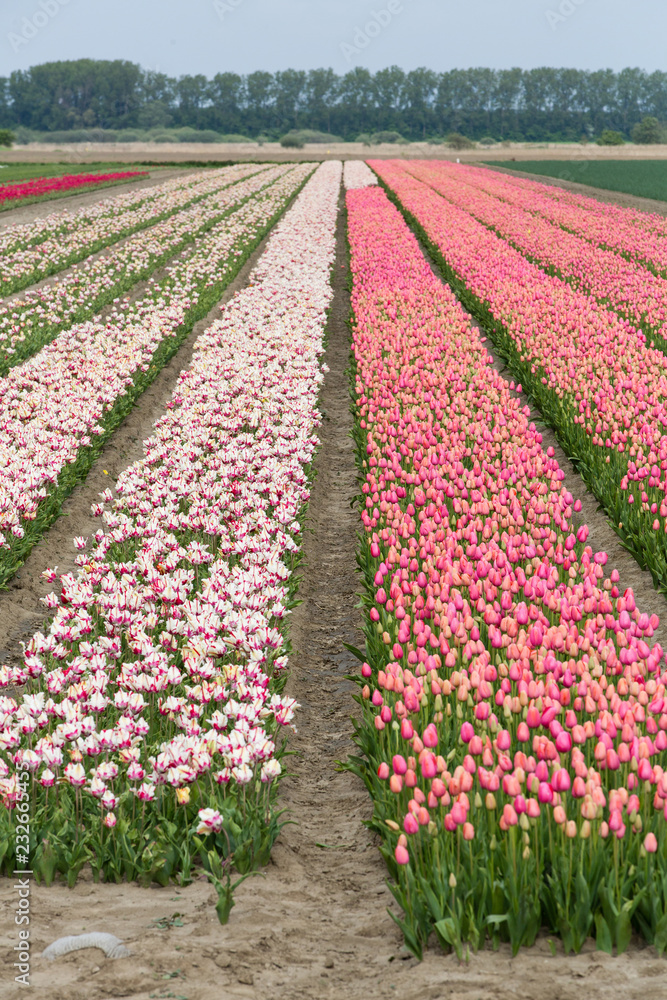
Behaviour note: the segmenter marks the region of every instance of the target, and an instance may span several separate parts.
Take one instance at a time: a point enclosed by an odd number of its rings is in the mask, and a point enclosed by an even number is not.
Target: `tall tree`
[[[305,89],[305,97],[311,128],[331,132],[332,128],[331,116],[338,97],[339,79],[332,68],[328,69],[318,69],[309,71]]]
[[[333,130],[347,138],[352,138],[358,134],[375,130],[376,120],[374,105],[375,96],[372,75],[366,68],[356,67],[342,78],[339,93],[339,101],[336,109],[337,113],[336,121],[341,124]]]
[[[247,127],[251,135],[255,136],[266,132],[272,128],[273,108],[273,78],[271,73],[259,71],[248,75],[246,82],[247,106]]]
[[[245,111],[246,91],[244,79],[238,74],[227,72],[217,74],[212,80],[209,91],[211,100],[209,127],[228,134],[244,132],[245,126]]]
[[[307,77],[305,71],[286,70],[275,73],[273,88],[273,103],[276,127],[283,132],[298,128],[300,124],[305,124],[300,121],[301,111],[305,105]]]
[[[421,133],[421,138],[425,139],[437,131],[434,110],[437,91],[438,77],[437,73],[426,68],[417,68],[406,75],[404,84],[405,104],[404,114],[411,134]]]
[[[376,73],[373,79],[374,100],[373,105],[375,112],[375,131],[386,130],[394,130],[403,131],[404,126],[405,92],[406,76],[403,70],[396,66],[392,66]]]
[[[185,75],[180,78],[176,86],[176,95],[178,103],[178,123],[182,126],[202,127],[205,123],[204,109],[209,107],[211,103],[210,87],[207,78],[200,74],[195,76]]]

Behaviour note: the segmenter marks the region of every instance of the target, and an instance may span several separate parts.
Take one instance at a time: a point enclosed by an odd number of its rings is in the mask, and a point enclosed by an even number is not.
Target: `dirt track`
[[[336,763],[354,749],[349,739],[353,686],[343,678],[356,667],[341,643],[359,643],[354,552],[358,518],[348,501],[356,491],[346,373],[349,355],[347,277],[341,231],[335,273],[335,295],[326,360],[330,368],[320,400],[324,418],[304,547],[300,606],[293,615],[291,635],[295,647],[289,692],[299,700],[298,734],[291,739],[291,776],[282,783],[282,800],[294,824],[285,827],[264,876],[247,880],[239,890],[229,925],[220,928],[213,909],[214,894],[204,881],[181,890],[79,883],[74,890],[32,888],[32,995],[38,1000],[106,1000],[110,997],[212,999],[261,998],[276,1000],[371,1000],[396,996],[410,1000],[578,1000],[584,989],[588,1000],[664,1000],[666,964],[636,943],[624,957],[616,960],[588,948],[579,956],[552,955],[546,937],[513,960],[508,948],[472,956],[468,965],[433,950],[420,965],[401,948],[400,934],[387,913],[392,898],[385,885],[385,868],[362,821],[370,815],[370,801],[360,781],[336,771]],[[84,521],[91,498],[107,485],[102,469],[115,475],[141,452],[141,444],[188,355],[185,348],[125,423],[80,490],[70,498],[69,517],[59,522],[33,553],[20,575],[22,589],[11,598],[26,616],[39,615],[38,595],[51,588],[38,578],[39,566],[55,560],[66,570],[73,558],[72,535],[90,533]],[[125,938],[133,957],[113,962],[95,950],[75,953],[52,964],[38,957],[42,948],[61,935],[106,930]],[[5,917],[0,934],[0,1000],[17,996],[12,968],[14,889],[5,879],[0,886]],[[592,509],[589,519],[593,531],[604,531],[604,519]],[[235,284],[247,281],[247,267]]]

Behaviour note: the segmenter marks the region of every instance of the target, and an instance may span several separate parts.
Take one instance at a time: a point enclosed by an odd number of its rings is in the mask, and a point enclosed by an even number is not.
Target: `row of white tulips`
[[[260,169],[259,165],[236,165],[168,180],[147,189],[118,194],[72,212],[66,209],[55,212],[42,219],[11,225],[0,233],[0,256],[2,260],[0,275],[0,294],[5,295],[85,258],[95,250],[111,244],[154,220],[158,221],[164,215],[178,211],[194,201]]]
[[[20,359],[43,345],[59,330],[90,317],[98,306],[114,295],[119,295],[172,256],[190,245],[193,237],[213,224],[245,199],[287,172],[285,167],[275,167],[258,172],[243,181],[241,175],[220,180],[206,198],[135,234],[118,246],[113,247],[95,258],[76,265],[50,283],[26,291],[18,298],[9,300],[0,307],[0,362],[17,353]]]
[[[22,539],[26,522],[37,517],[39,504],[53,488],[65,466],[75,461],[80,450],[104,430],[105,415],[148,367],[162,342],[180,333],[187,319],[211,287],[219,286],[238,270],[239,261],[312,170],[312,165],[304,164],[292,168],[275,168],[278,179],[195,242],[195,249],[186,259],[176,262],[164,278],[150,284],[144,296],[134,304],[119,304],[107,321],[81,323],[64,332],[32,358],[0,380],[0,531],[0,543],[8,549],[12,536]]]
[[[324,332],[330,303],[341,163],[322,164],[273,233],[248,285],[224,306],[220,318],[198,339],[191,367],[182,373],[166,412],[145,444],[145,457],[126,470],[95,510],[105,524],[89,545],[77,538],[79,574],[63,576],[49,602],[56,614],[46,634],[38,632],[27,646],[23,668],[0,668],[0,685],[27,685],[21,698],[0,698],[0,793],[8,806],[19,796],[14,769],[27,768],[34,774],[37,798],[58,782],[62,800],[70,787],[81,812],[102,810],[107,829],[140,801],[151,810],[170,810],[171,819],[186,815],[191,791],[198,797],[200,836],[220,830],[223,799],[236,788],[271,782],[280,772],[275,732],[292,721],[296,703],[279,693],[286,662],[282,625],[293,589],[291,569],[301,536],[300,513],[309,498],[308,470],[317,445],[318,395],[325,367],[321,362]]]

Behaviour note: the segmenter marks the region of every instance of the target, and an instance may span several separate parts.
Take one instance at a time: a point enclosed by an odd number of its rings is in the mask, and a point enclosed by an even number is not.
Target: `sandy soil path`
[[[588,948],[581,955],[564,957],[557,942],[555,957],[546,937],[513,960],[509,948],[472,955],[467,965],[434,949],[420,965],[401,948],[401,936],[386,910],[392,899],[385,885],[385,867],[362,821],[370,815],[371,803],[360,781],[336,770],[336,763],[353,750],[349,737],[354,686],[344,678],[356,665],[341,643],[359,643],[354,550],[359,518],[348,502],[356,490],[346,369],[349,357],[347,274],[343,236],[340,231],[333,306],[326,360],[330,368],[323,388],[321,446],[305,535],[300,604],[293,616],[291,635],[295,648],[289,690],[299,701],[298,734],[291,739],[291,774],[282,784],[282,801],[294,823],[285,827],[264,876],[247,880],[238,891],[229,925],[219,926],[213,909],[214,893],[204,881],[185,888],[148,889],[80,882],[74,890],[33,888],[31,901],[33,958],[30,994],[37,1000],[107,1000],[112,997],[251,1000],[374,1000],[395,996],[412,1000],[577,1000],[584,989],[588,1000],[663,1000],[667,964],[637,943],[618,961]],[[42,948],[61,935],[106,930],[125,939],[133,957],[113,962],[93,950],[74,953],[52,964],[37,956]],[[0,1000],[17,996],[11,969],[16,892],[6,879],[0,885],[3,919],[0,925]],[[62,536],[68,539],[79,529],[71,522]]]

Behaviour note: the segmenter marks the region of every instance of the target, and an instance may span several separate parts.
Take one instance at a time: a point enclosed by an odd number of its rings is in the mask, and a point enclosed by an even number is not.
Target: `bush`
[[[16,140],[16,136],[11,130],[7,129],[0,129],[0,147],[11,147]]]
[[[300,134],[306,143],[325,144],[339,143],[345,141],[339,136],[324,132],[313,130],[300,130]]]
[[[305,144],[299,133],[289,133],[282,136],[280,140],[280,145],[285,148],[295,148],[302,149]]]
[[[18,126],[16,130],[16,143],[20,145],[25,145],[29,143],[37,141],[37,137],[33,131],[23,126]]]
[[[271,141],[269,137],[265,135],[261,135],[257,136],[256,140],[255,140],[260,147],[264,145],[266,143]]]
[[[631,135],[633,142],[640,144],[657,144],[665,141],[665,132],[657,118],[651,116],[647,116],[633,127]]]
[[[173,132],[159,131],[149,133],[146,137],[147,141],[158,143],[175,143],[179,141],[177,137]]]
[[[604,146],[616,146],[625,144],[625,140],[622,134],[613,130],[607,129],[602,132],[596,141],[597,145]]]
[[[493,146],[497,144],[495,139],[491,137],[486,136],[479,140],[479,145],[487,147]]]
[[[330,144],[343,142],[342,137],[328,133],[315,130],[301,129],[293,129],[286,135],[297,139],[301,142],[302,146],[309,143],[316,144]],[[283,143],[281,138],[281,144]]]
[[[371,138],[370,134],[366,133],[362,133],[357,136],[355,142],[361,143],[365,146],[371,146]]]
[[[380,131],[370,135],[371,144],[375,145],[387,143],[392,144],[399,143],[404,144],[406,141],[400,133],[395,131]]]
[[[116,141],[122,143],[141,142],[144,138],[143,134],[136,130],[127,129],[125,130],[120,130],[117,134]]]
[[[173,135],[178,142],[193,142],[197,141],[198,131],[190,126],[186,126],[173,130]],[[171,130],[160,129],[159,131],[163,133],[166,132],[171,132]]]
[[[449,147],[457,150],[470,149],[475,148],[475,143],[467,137],[457,132],[452,132],[447,137],[446,142]]]
[[[442,145],[445,141],[443,137],[439,136],[431,136],[427,141],[429,145]]]

